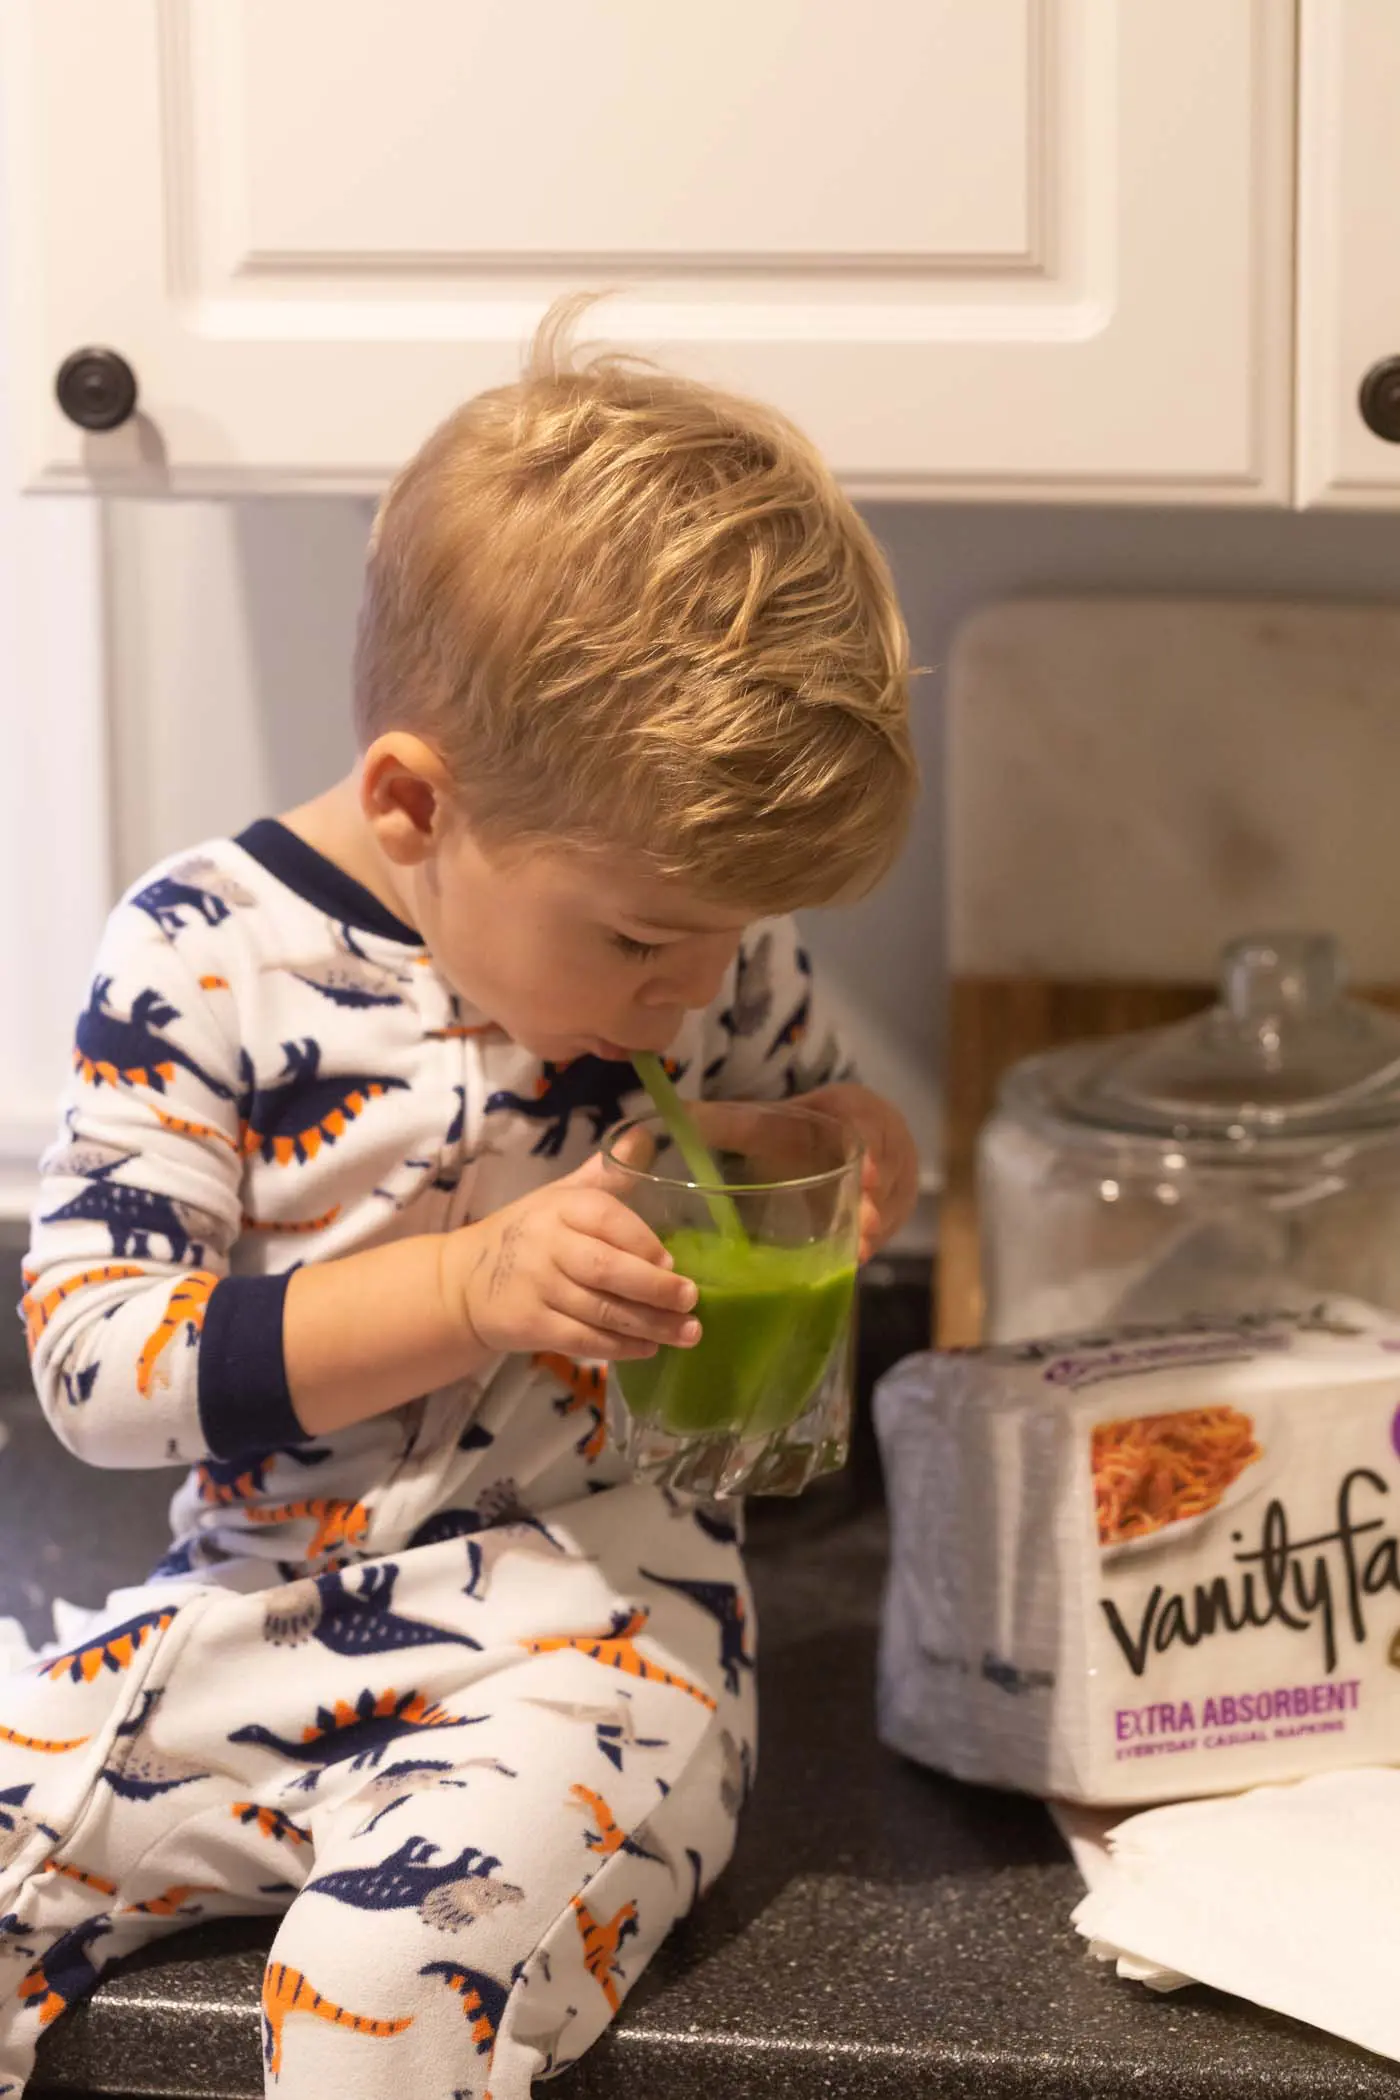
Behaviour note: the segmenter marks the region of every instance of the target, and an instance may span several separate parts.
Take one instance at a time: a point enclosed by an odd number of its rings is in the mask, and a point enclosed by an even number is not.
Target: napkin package
[[[1400,1759],[1400,1322],[1343,1300],[1302,1312],[1195,1321],[908,1359],[880,1382],[875,1406],[893,1528],[878,1683],[880,1734],[900,1752],[964,1778],[1106,1806],[1228,1792],[1342,1766]]]

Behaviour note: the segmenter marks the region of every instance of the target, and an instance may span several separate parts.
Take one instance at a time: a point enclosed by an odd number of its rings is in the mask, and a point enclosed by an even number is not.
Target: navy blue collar
[[[358,930],[418,948],[424,945],[419,933],[387,908],[369,890],[278,820],[263,818],[251,824],[235,838],[235,843],[274,877],[299,896],[339,922]]]

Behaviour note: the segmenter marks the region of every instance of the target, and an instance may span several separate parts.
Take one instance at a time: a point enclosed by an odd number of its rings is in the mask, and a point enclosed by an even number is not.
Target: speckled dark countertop
[[[760,1775],[732,1867],[699,1912],[673,1936],[598,2049],[548,2089],[564,2100],[767,2100],[767,2095],[841,2095],[853,2100],[1108,2100],[1400,2099],[1400,2071],[1319,2034],[1199,1988],[1160,1999],[1093,1964],[1068,1921],[1080,1884],[1043,1810],[1031,1801],[949,1783],[902,1762],[875,1743],[872,1727],[874,1649],[885,1536],[867,1437],[849,1477],[792,1505],[754,1505],[752,1564],[762,1624],[763,1743]],[[56,2027],[42,2048],[33,2094],[257,2100],[263,2091],[255,2006],[269,1927],[235,1924],[200,1929],[129,1963]],[[94,1476],[62,1458],[31,1403],[0,1393],[0,1424],[11,1432],[0,1462],[0,1607],[42,1630],[41,1593],[58,1589],[85,1600],[133,1571],[162,1527],[171,1476]],[[919,1345],[904,1308],[897,1349]]]

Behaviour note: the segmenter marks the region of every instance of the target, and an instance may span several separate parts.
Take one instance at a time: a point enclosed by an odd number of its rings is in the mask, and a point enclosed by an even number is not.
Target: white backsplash
[[[947,688],[951,962],[956,973],[1193,980],[1211,977],[1221,942],[1248,931],[1299,928],[1337,932],[1358,978],[1400,982],[1400,607],[1160,597],[1029,600],[985,609],[960,634]]]

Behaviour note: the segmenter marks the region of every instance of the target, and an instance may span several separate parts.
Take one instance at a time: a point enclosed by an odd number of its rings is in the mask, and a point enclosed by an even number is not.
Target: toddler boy
[[[696,1341],[695,1292],[619,1194],[596,1140],[641,1102],[628,1054],[664,1050],[689,1095],[804,1099],[853,1123],[867,1146],[862,1248],[880,1245],[913,1202],[914,1150],[897,1112],[852,1081],[785,912],[867,890],[896,854],[912,792],[904,632],[879,551],[811,448],[776,414],[618,359],[573,368],[547,326],[527,375],[452,415],[392,485],[371,539],[355,666],[356,773],[308,804],[158,868],[113,913],[79,1025],[63,1130],[45,1163],[23,1305],[41,1403],[64,1444],[96,1466],[189,1468],[172,1504],[173,1546],[146,1582],[111,1597],[84,1643],[0,1684],[0,2093],[23,2091],[38,2037],[117,1955],[201,1916],[283,1913],[262,1996],[268,2092],[516,2100],[595,2039],[663,1936],[725,1865],[754,1762],[754,1625],[732,1521],[631,1480],[603,1434],[603,1365]]]

